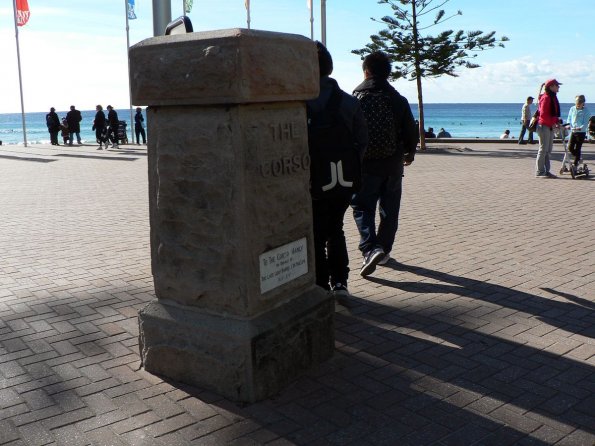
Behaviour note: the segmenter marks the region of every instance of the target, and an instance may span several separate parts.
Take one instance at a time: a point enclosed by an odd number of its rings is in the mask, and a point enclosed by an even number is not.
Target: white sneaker
[[[350,295],[346,286],[340,283],[338,283],[333,286],[332,291],[333,295],[336,297],[350,297]]]

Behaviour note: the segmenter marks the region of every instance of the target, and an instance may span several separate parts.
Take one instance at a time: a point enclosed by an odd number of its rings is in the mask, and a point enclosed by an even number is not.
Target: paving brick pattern
[[[146,149],[127,145],[120,151],[98,152],[92,147],[0,147],[0,445],[453,445],[595,445],[595,181],[564,178],[553,180],[533,179],[535,146],[472,144],[435,145],[407,168],[400,230],[392,261],[367,279],[358,277],[357,234],[349,213],[345,221],[353,270],[349,287],[354,297],[341,302],[336,314],[336,354],[272,399],[250,405],[235,404],[213,393],[160,379],[139,369],[137,311],[155,298],[150,270]],[[593,145],[587,145],[585,159],[595,160]]]

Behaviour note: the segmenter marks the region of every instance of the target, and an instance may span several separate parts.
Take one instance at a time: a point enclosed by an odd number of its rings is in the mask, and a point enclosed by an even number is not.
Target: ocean
[[[452,137],[463,138],[497,138],[508,128],[511,132],[511,137],[518,137],[520,130],[520,118],[522,103],[463,103],[459,104],[451,103],[433,104],[424,104],[425,125],[426,129],[432,127],[436,135],[441,127],[451,133]],[[0,141],[4,144],[23,144],[22,122],[20,113],[0,114]],[[46,127],[45,118],[46,112],[26,113],[27,142],[31,144],[49,143],[49,134]],[[95,135],[91,129],[93,121],[95,110],[82,111],[81,134],[84,143],[95,143]],[[572,103],[561,104],[561,116],[565,120]],[[117,110],[121,120],[129,121],[130,117],[129,110]],[[411,103],[412,112],[417,120],[418,108],[416,104]],[[59,118],[66,116],[66,111],[58,111]],[[536,110],[534,105],[532,111]]]

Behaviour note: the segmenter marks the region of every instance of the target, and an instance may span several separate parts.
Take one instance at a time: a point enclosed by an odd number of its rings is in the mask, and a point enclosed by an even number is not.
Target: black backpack
[[[311,172],[310,186],[311,194],[314,199],[343,198],[349,198],[354,193],[358,191],[361,185],[361,168],[360,157],[351,130],[341,117],[339,109],[342,99],[342,92],[339,87],[335,86],[325,108],[320,111],[314,111],[307,106],[309,151],[311,160],[310,174]]]
[[[359,101],[368,126],[368,145],[364,155],[364,159],[384,159],[393,156],[398,150],[398,146],[397,133],[394,119],[393,106],[393,101],[390,93],[381,91],[356,91],[355,96]]]

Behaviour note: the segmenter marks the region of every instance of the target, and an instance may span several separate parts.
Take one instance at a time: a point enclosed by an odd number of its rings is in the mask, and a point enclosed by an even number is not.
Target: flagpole
[[[310,12],[310,25],[311,35],[311,39],[314,40],[314,16],[312,0],[309,0]]]
[[[182,6],[183,16],[186,16],[186,9],[185,0],[182,0]]]
[[[126,25],[127,54],[128,75],[129,93],[129,98],[130,120],[130,135],[131,133],[130,143],[133,144],[134,142],[134,132],[133,128],[134,124],[133,117],[133,112],[131,98],[131,91],[130,68],[130,62],[129,51],[130,47],[129,30],[128,5],[128,0],[124,0],[125,7]]]
[[[27,139],[24,107],[21,68],[19,43],[18,32],[17,15],[16,0],[13,0],[13,6],[15,29],[16,46],[17,52],[17,56],[19,79],[20,97],[21,105],[22,123],[24,142],[24,147],[27,147]]]
[[[250,0],[246,0],[245,4],[247,12],[247,28],[250,29],[251,29],[251,25],[250,8]]]
[[[321,36],[322,44],[326,46],[326,0],[321,0]]]

